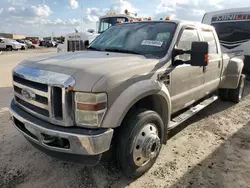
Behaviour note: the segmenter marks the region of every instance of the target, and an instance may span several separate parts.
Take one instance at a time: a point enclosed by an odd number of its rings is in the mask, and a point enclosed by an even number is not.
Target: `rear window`
[[[203,34],[204,41],[208,42],[209,46],[209,53],[218,53],[218,51],[215,38],[213,32],[211,31],[202,31],[202,36]]]

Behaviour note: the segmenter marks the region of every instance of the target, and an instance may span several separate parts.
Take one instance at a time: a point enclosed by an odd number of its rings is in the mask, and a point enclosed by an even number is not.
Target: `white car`
[[[14,40],[5,38],[0,38],[0,49],[4,49],[8,51],[16,50],[20,50],[22,48],[21,44]]]

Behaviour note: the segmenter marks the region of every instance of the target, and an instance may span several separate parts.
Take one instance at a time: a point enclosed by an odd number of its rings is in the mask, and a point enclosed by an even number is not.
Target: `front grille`
[[[63,112],[62,91],[63,93],[62,88],[53,86],[49,87],[48,85],[28,80],[14,75],[13,78],[14,89],[15,95],[15,100],[17,104],[30,113],[39,117],[46,120],[50,119],[55,120],[54,122],[58,124],[63,124]],[[34,99],[29,99],[22,95],[22,91],[23,89],[27,89],[35,95]]]
[[[20,97],[15,96],[15,98],[16,102],[17,102],[24,107],[35,112],[44,116],[49,117],[49,111],[36,106],[29,103],[19,98]]]
[[[30,87],[37,90],[41,91],[48,92],[48,86],[45,84],[43,84],[31,81],[28,80],[14,75],[13,78],[14,82],[16,82],[24,85],[28,87]]]
[[[67,47],[68,51],[81,51],[85,49],[85,48],[84,44],[82,40],[79,41],[75,40],[76,41],[71,40],[73,41],[68,41],[67,43]]]
[[[53,124],[64,126],[74,126],[74,121],[73,98],[72,91],[67,91],[67,86],[74,86],[75,80],[69,75],[33,68],[18,65],[13,71],[13,86],[15,103],[21,108],[31,114],[45,121],[49,122]]]

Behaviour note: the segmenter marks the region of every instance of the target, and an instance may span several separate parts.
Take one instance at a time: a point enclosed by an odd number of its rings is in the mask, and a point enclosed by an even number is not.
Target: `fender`
[[[226,68],[225,73],[221,73],[223,74],[222,78],[222,82],[221,83],[220,88],[231,89],[235,89],[239,86],[238,85],[242,71],[244,64],[242,59],[238,58],[231,58],[228,63]]]
[[[165,85],[157,81],[151,80],[143,80],[145,81],[140,81],[130,86],[125,90],[119,96],[114,102],[108,111],[104,118],[102,125],[102,127],[108,128],[112,128],[119,127],[121,124],[124,118],[133,105],[141,99],[148,96],[153,95],[158,95],[163,98],[162,103],[163,111],[167,112],[165,113],[163,117],[163,121],[165,124],[165,128],[164,132],[166,136],[167,134],[167,128],[170,121],[171,111],[171,103],[169,91]]]

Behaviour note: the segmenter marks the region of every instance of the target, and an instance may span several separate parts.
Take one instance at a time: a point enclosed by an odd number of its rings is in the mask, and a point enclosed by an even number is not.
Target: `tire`
[[[227,101],[228,99],[228,89],[219,89],[219,96],[222,101]]]
[[[242,74],[239,81],[238,86],[236,89],[229,89],[228,92],[228,100],[233,102],[235,103],[239,103],[241,100],[243,96],[245,87],[245,78],[246,78],[244,74]]]
[[[12,51],[13,50],[12,46],[7,46],[6,49],[8,51]]]
[[[126,117],[119,130],[118,136],[116,139],[117,144],[116,147],[117,160],[118,166],[124,173],[126,175],[131,178],[137,178],[141,176],[151,168],[155,162],[158,156],[163,142],[164,132],[164,125],[162,120],[160,116],[156,112],[148,110],[142,109],[138,109],[135,113],[131,113]]]

